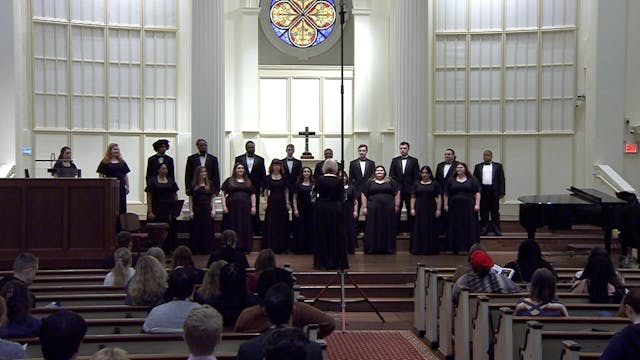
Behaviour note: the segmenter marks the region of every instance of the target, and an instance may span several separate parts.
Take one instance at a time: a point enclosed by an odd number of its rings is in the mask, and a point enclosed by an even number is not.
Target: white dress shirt
[[[492,185],[492,176],[493,170],[492,163],[488,163],[490,164],[485,164],[483,165],[482,174],[482,185]]]

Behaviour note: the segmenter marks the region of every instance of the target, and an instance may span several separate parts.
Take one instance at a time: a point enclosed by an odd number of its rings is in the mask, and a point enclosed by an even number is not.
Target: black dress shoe
[[[486,227],[482,227],[484,228],[481,228],[480,234],[481,236],[485,236],[488,235],[488,229]]]
[[[500,229],[496,227],[494,229],[494,234],[497,236],[502,236],[502,233]]]

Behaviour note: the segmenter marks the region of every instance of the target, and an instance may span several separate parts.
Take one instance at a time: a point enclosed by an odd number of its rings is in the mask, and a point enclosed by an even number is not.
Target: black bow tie
[[[450,165],[453,163],[449,162],[445,162],[446,165]]]
[[[409,158],[407,157],[401,157],[402,160],[406,160]]]
[[[491,165],[491,162],[484,162],[485,165]]]

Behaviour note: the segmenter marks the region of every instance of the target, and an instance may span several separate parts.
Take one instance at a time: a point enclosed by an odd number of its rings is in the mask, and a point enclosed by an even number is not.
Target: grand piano
[[[552,230],[571,229],[573,224],[589,224],[601,227],[604,231],[605,248],[610,251],[612,230],[616,225],[616,213],[626,206],[627,202],[594,189],[587,188],[581,189],[573,186],[568,189],[569,194],[547,195],[529,195],[518,197],[521,202],[519,209],[519,222],[526,230],[529,238],[534,239],[536,230],[546,225]]]

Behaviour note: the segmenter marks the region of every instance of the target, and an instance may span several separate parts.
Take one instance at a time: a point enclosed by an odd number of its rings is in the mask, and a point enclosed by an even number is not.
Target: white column
[[[245,1],[241,6],[237,15],[237,32],[236,36],[237,42],[235,46],[235,76],[236,80],[235,89],[235,112],[236,130],[244,132],[257,133],[258,129],[259,111],[259,61],[258,57],[259,9],[257,2]],[[248,134],[249,138],[256,135]]]
[[[0,44],[3,44],[3,50],[0,54],[0,83],[4,84],[0,89],[0,108],[3,109],[3,118],[2,122],[4,130],[0,136],[0,164],[16,164],[16,158],[16,83],[14,59],[15,53],[13,11],[12,0],[2,0],[0,3]]]
[[[191,61],[192,71],[192,124],[191,128],[192,134],[192,144],[199,138],[207,139],[209,146],[209,152],[219,157],[223,154],[224,145],[225,93],[224,53],[225,49],[224,34],[224,1],[192,0],[192,57]]]
[[[393,87],[396,151],[399,143],[403,141],[409,142],[411,146],[410,153],[419,159],[421,165],[428,163],[428,105],[429,98],[428,75],[428,56],[427,1],[421,0],[398,0],[393,2],[393,7],[391,20],[392,42],[392,56],[393,62],[391,78],[393,82]]]

